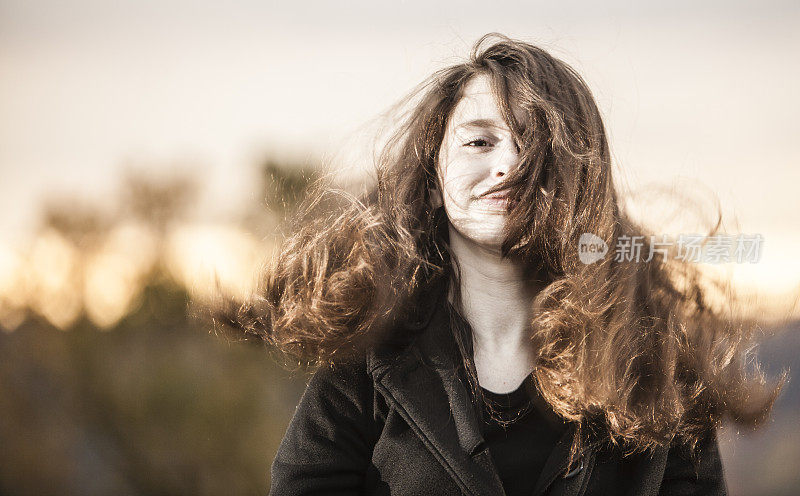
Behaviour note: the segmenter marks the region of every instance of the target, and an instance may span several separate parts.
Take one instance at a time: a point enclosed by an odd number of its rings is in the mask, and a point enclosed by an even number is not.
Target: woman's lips
[[[494,195],[485,197],[478,199],[481,203],[487,206],[505,210],[508,205],[508,197],[503,195],[493,196]]]
[[[498,191],[482,197],[483,198],[505,198],[508,196],[509,192],[508,190],[501,190],[503,191]]]
[[[489,195],[479,197],[478,200],[485,205],[490,205],[492,206],[506,208],[508,205],[508,191],[498,191]]]

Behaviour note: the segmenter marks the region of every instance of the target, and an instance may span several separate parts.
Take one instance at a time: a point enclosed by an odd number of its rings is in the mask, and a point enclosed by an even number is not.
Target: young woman
[[[588,262],[578,248],[587,235],[614,248],[623,237],[645,234],[621,209],[612,179],[609,148],[600,115],[586,83],[572,68],[533,45],[491,34],[477,42],[468,61],[437,72],[407,101],[412,105],[378,159],[376,185],[362,197],[336,207],[317,208],[333,194],[313,192],[298,220],[298,226],[267,269],[259,297],[241,308],[235,321],[282,351],[317,366],[272,464],[272,494],[442,494],[494,495],[725,494],[725,485],[714,429],[724,417],[752,426],[766,416],[780,388],[745,367],[751,332],[713,307],[691,263],[674,260],[660,251],[634,262],[609,252]],[[641,252],[646,255],[651,246],[645,235]]]

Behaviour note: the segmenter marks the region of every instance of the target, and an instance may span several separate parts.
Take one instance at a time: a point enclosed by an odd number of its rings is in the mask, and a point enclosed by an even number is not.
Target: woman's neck
[[[485,388],[495,392],[512,392],[533,369],[533,355],[529,341],[532,301],[540,286],[524,278],[524,267],[511,260],[501,258],[499,250],[491,250],[467,240],[451,231],[451,249],[460,267],[462,310],[464,318],[468,321],[473,331],[474,356],[480,384]]]

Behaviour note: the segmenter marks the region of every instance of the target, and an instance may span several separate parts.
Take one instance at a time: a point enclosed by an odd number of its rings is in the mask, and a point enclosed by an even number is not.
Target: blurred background
[[[225,341],[190,310],[210,298],[215,282],[232,298],[240,298],[255,285],[257,270],[276,245],[278,223],[324,166],[354,184],[364,178],[371,137],[389,107],[436,69],[463,59],[479,36],[493,30],[538,44],[574,66],[593,90],[607,123],[622,197],[642,219],[652,219],[654,192],[703,188],[720,202],[726,231],[764,236],[760,261],[720,267],[753,302],[746,310],[774,323],[759,353],[768,372],[796,371],[800,356],[800,316],[791,305],[800,285],[800,224],[797,220],[800,173],[798,78],[800,74],[800,5],[791,1],[739,2],[525,2],[419,1],[330,3],[250,1],[220,3],[185,0],[0,1],[0,495],[55,494],[266,494],[268,468],[308,377],[279,367],[263,346]],[[726,426],[720,437],[731,495],[790,495],[800,487],[800,387],[791,379],[768,425],[754,433]]]

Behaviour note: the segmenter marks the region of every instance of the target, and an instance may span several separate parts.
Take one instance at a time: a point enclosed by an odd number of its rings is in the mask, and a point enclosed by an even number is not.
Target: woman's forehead
[[[462,96],[453,111],[451,118],[451,122],[454,129],[460,126],[471,124],[475,125],[488,124],[494,122],[501,125],[505,125],[505,123],[491,88],[489,78],[484,75],[477,75],[469,80],[462,91]]]
[[[508,131],[508,126],[498,105],[497,99],[493,93],[489,76],[483,74],[479,74],[470,79],[463,88],[461,98],[455,107],[449,120],[451,129],[455,130],[472,127],[489,128],[494,127]],[[515,108],[515,116],[519,120],[522,116],[517,114]]]

